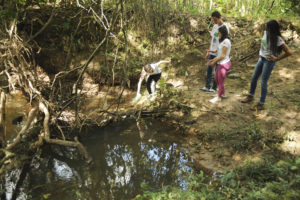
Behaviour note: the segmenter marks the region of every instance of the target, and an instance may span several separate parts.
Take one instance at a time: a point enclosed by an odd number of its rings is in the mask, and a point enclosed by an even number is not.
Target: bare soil
[[[199,166],[205,168],[209,171],[214,171],[223,172],[235,166],[241,165],[245,161],[258,160],[269,154],[273,157],[287,153],[300,156],[300,128],[299,124],[300,116],[300,83],[299,79],[300,75],[300,68],[299,49],[293,49],[293,55],[281,61],[277,62],[269,81],[268,94],[265,106],[266,109],[262,111],[251,111],[250,108],[258,102],[260,97],[260,79],[257,88],[254,102],[249,104],[244,104],[240,102],[248,92],[250,85],[251,76],[258,58],[258,55],[247,61],[248,65],[238,65],[234,62],[228,74],[238,73],[241,77],[233,78],[227,78],[225,84],[226,94],[227,98],[215,104],[210,103],[209,100],[217,94],[204,92],[198,90],[205,85],[206,64],[203,58],[199,58],[198,63],[192,63],[186,67],[188,74],[185,78],[181,87],[186,104],[192,108],[191,112],[187,115],[182,115],[182,119],[185,124],[189,124],[187,127],[190,134],[190,142],[189,146],[193,149],[193,157],[199,162]]]

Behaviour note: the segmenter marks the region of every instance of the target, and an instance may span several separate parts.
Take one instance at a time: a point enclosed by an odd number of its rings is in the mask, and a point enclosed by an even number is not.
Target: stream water
[[[108,199],[124,200],[133,198],[143,191],[143,185],[147,190],[154,191],[167,185],[174,185],[186,188],[188,183],[184,178],[191,172],[193,172],[193,160],[189,158],[187,150],[183,147],[184,141],[184,137],[180,137],[173,127],[164,122],[157,120],[150,120],[146,119],[138,123],[134,120],[127,120],[99,129],[94,129],[87,131],[81,141],[93,159],[93,164],[87,165],[81,158],[76,149],[52,146],[39,156],[35,157],[29,166],[26,174],[22,175],[21,170],[16,170],[7,175],[4,186],[6,190],[6,199],[54,199],[58,200],[83,199],[91,200]],[[17,192],[15,188],[19,188]]]

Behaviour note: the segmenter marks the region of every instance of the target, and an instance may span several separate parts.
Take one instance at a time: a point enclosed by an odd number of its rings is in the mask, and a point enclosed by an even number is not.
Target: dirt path
[[[286,152],[300,156],[300,127],[299,123],[300,117],[299,110],[300,112],[300,57],[299,59],[300,50],[293,50],[293,55],[277,63],[269,81],[269,90],[265,105],[266,109],[258,112],[249,110],[251,106],[258,102],[260,95],[260,79],[259,81],[255,97],[255,101],[251,104],[243,104],[239,102],[248,93],[252,73],[258,57],[248,61],[248,65],[238,65],[235,61],[229,74],[237,73],[241,76],[237,78],[227,78],[225,87],[228,98],[224,99],[220,103],[213,104],[208,101],[217,94],[208,93],[200,91],[199,88],[204,86],[206,69],[204,60],[201,58],[196,58],[198,62],[194,62],[187,64],[186,69],[189,75],[185,78],[181,87],[187,103],[192,109],[189,115],[184,117],[184,123],[189,124],[189,129],[192,134],[190,145],[194,149],[193,157],[199,161],[199,166],[207,168],[213,171],[218,171],[222,172],[232,167],[241,164],[244,160],[262,159],[268,151],[274,151]],[[289,139],[283,141],[283,137]],[[175,78],[171,80],[175,82]]]

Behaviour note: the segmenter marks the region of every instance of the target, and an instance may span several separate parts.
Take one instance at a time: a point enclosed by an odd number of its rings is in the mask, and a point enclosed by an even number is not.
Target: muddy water
[[[165,123],[158,120],[145,120],[138,123],[133,120],[126,120],[101,129],[95,129],[87,131],[85,137],[80,139],[93,159],[93,164],[88,166],[84,162],[80,157],[75,149],[70,148],[52,147],[39,156],[34,159],[29,167],[24,180],[18,182],[20,186],[15,199],[55,199],[59,200],[80,199],[118,199],[131,199],[142,191],[142,185],[153,191],[165,186],[173,184],[185,188],[188,183],[185,179],[186,175],[193,171],[193,160],[189,158],[187,150],[183,148],[184,138],[180,138],[173,127]],[[16,183],[21,173],[19,169],[6,176],[5,186],[7,199],[11,199],[15,190]]]
[[[19,131],[20,131],[26,120],[27,115],[30,109],[30,105],[20,92],[16,92],[10,95],[6,95],[5,116],[5,123],[4,121],[5,127],[5,139],[9,142],[11,142],[16,136]]]

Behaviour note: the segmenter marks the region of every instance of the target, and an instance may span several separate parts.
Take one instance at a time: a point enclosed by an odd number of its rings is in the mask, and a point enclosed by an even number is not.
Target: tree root
[[[71,141],[62,140],[58,139],[51,139],[50,136],[49,123],[50,115],[48,110],[44,103],[40,102],[39,105],[39,110],[45,114],[45,117],[43,123],[44,130],[39,136],[39,140],[31,146],[31,150],[32,148],[36,148],[42,145],[43,145],[44,142],[50,144],[55,144],[68,147],[76,147],[83,156],[86,159],[87,163],[91,163],[92,159],[82,144],[79,142],[77,137],[74,138],[75,142]]]
[[[5,172],[4,166],[9,159],[15,156],[15,154],[5,149],[0,149],[0,151],[4,153],[4,157],[0,160],[0,168],[1,166],[0,171],[0,175],[3,174],[4,170]]]
[[[28,130],[32,122],[36,116],[37,114],[38,109],[39,108],[35,107],[31,109],[29,113],[27,121],[25,125],[18,134],[16,138],[13,143],[9,145],[6,149],[8,150],[12,150],[17,145],[21,142],[21,137],[22,139],[23,135],[28,134]]]

